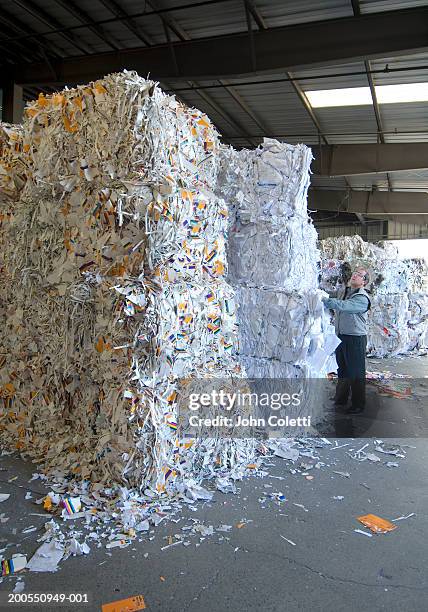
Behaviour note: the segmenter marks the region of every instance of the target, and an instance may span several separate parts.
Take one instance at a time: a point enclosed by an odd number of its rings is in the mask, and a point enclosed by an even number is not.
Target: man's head
[[[352,288],[357,289],[366,286],[369,281],[369,275],[368,271],[364,268],[360,267],[355,270],[352,275],[350,280],[350,284]]]

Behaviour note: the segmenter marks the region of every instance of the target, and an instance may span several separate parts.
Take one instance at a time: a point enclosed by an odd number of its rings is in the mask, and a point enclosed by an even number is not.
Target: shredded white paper
[[[228,247],[229,265],[229,281],[235,289],[239,306],[238,314],[239,326],[240,359],[250,377],[269,378],[322,377],[331,366],[330,356],[338,342],[321,303],[322,292],[318,290],[318,271],[319,253],[316,245],[317,235],[307,213],[307,192],[310,180],[309,169],[312,158],[311,150],[304,145],[290,145],[267,138],[257,150],[236,151],[229,147],[222,147],[220,160],[219,193],[229,202],[232,213]]]

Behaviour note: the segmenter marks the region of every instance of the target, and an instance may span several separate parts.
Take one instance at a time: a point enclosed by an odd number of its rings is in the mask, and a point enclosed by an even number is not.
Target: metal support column
[[[12,82],[0,83],[2,91],[2,121],[10,123],[21,123],[23,114],[24,103],[23,102],[23,87]]]

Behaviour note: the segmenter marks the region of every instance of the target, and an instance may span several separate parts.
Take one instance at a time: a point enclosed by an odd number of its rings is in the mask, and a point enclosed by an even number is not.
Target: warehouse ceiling
[[[413,214],[420,224],[428,210],[428,152],[413,145],[428,142],[427,101],[385,104],[377,101],[378,86],[428,82],[428,2],[405,0],[204,0],[2,0],[0,11],[0,85],[5,91],[13,82],[23,86],[25,100],[66,85],[80,84],[121,68],[135,69],[141,74],[159,80],[163,88],[207,113],[216,125],[224,141],[238,147],[255,147],[266,137],[315,146],[316,164],[311,186],[311,206],[316,210],[355,213],[362,223],[371,216],[383,218],[400,213]],[[309,91],[369,87],[369,104],[312,108]],[[356,198],[353,191],[366,191],[366,199]],[[336,192],[331,198],[324,192],[318,199],[318,191]],[[394,194],[386,198],[379,192]]]

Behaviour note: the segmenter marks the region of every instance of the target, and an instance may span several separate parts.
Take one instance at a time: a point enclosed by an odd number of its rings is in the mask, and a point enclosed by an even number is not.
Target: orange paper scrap
[[[386,533],[393,530],[397,528],[397,526],[387,520],[372,514],[367,514],[357,518],[358,521],[370,529],[373,533]]]
[[[102,612],[136,612],[142,610],[146,608],[144,598],[141,594],[133,597],[105,604],[102,605]]]

